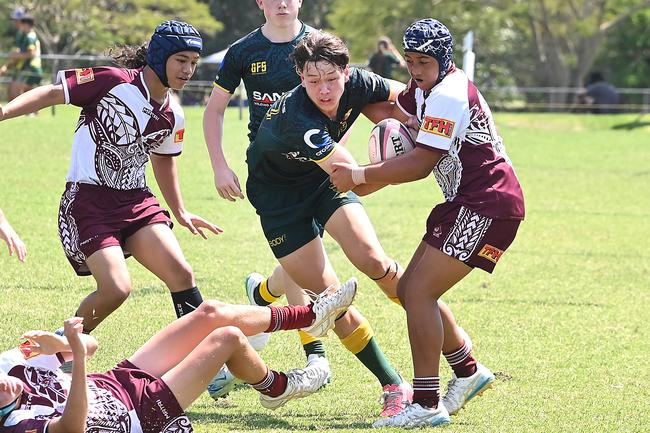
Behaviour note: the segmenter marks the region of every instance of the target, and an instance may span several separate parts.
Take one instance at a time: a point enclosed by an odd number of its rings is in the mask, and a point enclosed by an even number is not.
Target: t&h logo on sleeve
[[[421,125],[422,130],[430,133],[448,138],[452,136],[455,124],[453,121],[441,118],[434,118],[426,115]]]
[[[76,76],[76,80],[78,85],[94,81],[94,73],[92,69],[88,68],[85,68],[81,69],[77,69],[75,70]]]

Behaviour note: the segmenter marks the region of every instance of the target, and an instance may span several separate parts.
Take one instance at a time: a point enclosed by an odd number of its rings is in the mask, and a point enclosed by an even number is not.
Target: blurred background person
[[[394,46],[389,38],[384,36],[378,40],[377,49],[370,57],[368,66],[371,71],[385,78],[391,79],[393,74],[393,66],[397,65],[402,68],[406,66],[405,60]]]
[[[617,106],[620,102],[620,96],[615,86],[608,82],[600,72],[594,72],[590,74],[587,86],[585,90],[585,100],[587,104],[592,106],[590,112],[597,114],[610,114],[619,112],[619,108]]]
[[[20,21],[25,15],[24,8],[18,7],[11,12],[10,16],[15,33],[11,49],[9,51],[9,56],[4,64],[0,68],[0,77],[11,71],[11,80],[7,89],[7,100],[11,100],[17,96],[16,92],[19,87],[18,77],[19,67],[17,60],[11,56],[15,53],[20,53],[20,47],[25,36],[24,32],[20,31]]]
[[[19,46],[20,51],[11,55],[16,59],[18,72],[14,97],[19,95],[40,85],[43,75],[41,61],[41,46],[40,41],[34,29],[35,20],[32,16],[25,14],[19,21],[18,26],[19,30],[24,35]]]

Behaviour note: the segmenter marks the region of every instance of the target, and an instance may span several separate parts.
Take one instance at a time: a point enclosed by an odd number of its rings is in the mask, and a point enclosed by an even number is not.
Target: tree
[[[529,41],[535,63],[534,74],[536,84],[557,87],[564,87],[568,86],[581,87],[587,74],[591,68],[601,47],[608,37],[634,14],[650,6],[650,0],[585,0],[581,1],[549,0],[523,1],[501,0],[496,2],[508,13],[512,13],[514,26]]]
[[[35,0],[27,0],[20,3],[36,18],[36,29],[45,51],[64,54],[99,53],[113,45],[138,45],[148,40],[155,26],[165,20],[176,19],[187,21],[191,23],[204,33],[211,33],[221,29],[222,25],[210,15],[207,5],[200,3],[196,0],[167,0],[163,2],[156,0],[50,0],[46,2]]]
[[[619,87],[625,87],[650,88],[650,8],[632,16],[607,40],[600,51],[593,68],[603,72],[613,84]]]
[[[436,11],[434,16],[448,26],[455,38],[455,61],[462,66],[462,38],[470,30],[474,31],[475,39],[474,49],[477,54],[477,64],[475,80],[483,86],[496,85],[515,85],[514,75],[510,73],[510,67],[518,55],[517,47],[519,43],[517,36],[510,28],[511,24],[507,22],[507,16],[492,6],[480,1],[402,0],[376,0],[362,3],[345,0],[335,0],[328,18],[334,33],[342,37],[348,44],[354,63],[365,63],[370,55],[376,48],[378,37],[385,35],[391,38],[397,48],[401,50],[401,41],[404,30],[413,22],[419,19],[432,16],[431,11]],[[405,72],[400,78],[408,79]]]
[[[456,62],[460,57],[460,37],[472,29],[476,37],[477,69],[476,81],[482,84],[516,84],[520,86],[559,87],[581,87],[601,48],[631,17],[650,6],[650,0],[467,0],[455,1],[433,0],[376,0],[360,4],[346,0],[336,0],[329,19],[335,32],[347,39],[353,55],[358,59],[373,50],[377,35],[386,34],[397,41],[408,24],[416,19],[432,16],[447,24],[456,38]],[[567,94],[557,92],[551,102],[567,102]]]

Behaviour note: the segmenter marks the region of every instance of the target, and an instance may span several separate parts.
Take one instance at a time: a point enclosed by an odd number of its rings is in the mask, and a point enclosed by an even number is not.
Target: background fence
[[[570,112],[583,113],[604,109],[624,113],[650,113],[650,88],[617,88],[622,101],[616,105],[604,105],[588,104],[584,102],[584,89],[572,87],[498,87],[482,86],[478,83],[479,88],[494,111],[559,112]],[[205,105],[213,86],[213,81],[219,65],[208,60],[202,60],[193,78],[179,94],[184,105]],[[101,64],[110,64],[110,58],[102,56],[66,55],[48,54],[42,56],[45,74],[43,82],[54,81],[58,70],[91,66]],[[247,102],[245,93],[241,85],[231,100],[232,105],[246,106]],[[11,81],[11,73],[0,78],[0,83],[7,84]],[[6,100],[6,84],[0,91],[0,100]],[[0,53],[0,58],[7,58],[7,53]],[[366,65],[355,65],[362,67]]]

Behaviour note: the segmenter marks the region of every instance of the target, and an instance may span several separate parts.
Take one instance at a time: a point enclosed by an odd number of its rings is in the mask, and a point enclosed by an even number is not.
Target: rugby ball
[[[403,154],[413,150],[415,146],[415,142],[409,130],[404,124],[397,120],[392,118],[388,118],[381,121],[375,125],[371,132],[368,144],[368,153],[370,162],[375,163],[387,160]]]

